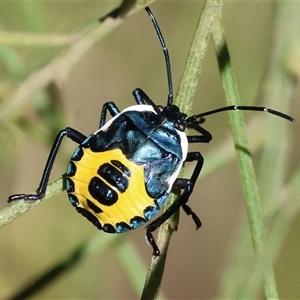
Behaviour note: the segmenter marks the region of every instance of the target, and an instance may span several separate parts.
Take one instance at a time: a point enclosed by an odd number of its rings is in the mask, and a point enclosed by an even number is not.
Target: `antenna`
[[[198,114],[187,118],[187,123],[197,121],[197,122],[203,122],[203,120],[201,121],[201,117],[203,119],[203,117],[225,111],[236,110],[237,110],[260,111],[270,113],[290,121],[295,122],[295,119],[285,114],[275,110],[266,107],[254,106],[243,106],[234,105],[230,106],[227,106],[216,109]]]
[[[170,59],[168,50],[163,36],[157,21],[149,7],[145,7],[146,12],[147,12],[151,19],[158,37],[163,50],[166,66],[167,75],[168,89],[168,99],[167,104],[168,106],[172,104],[173,102],[173,90],[172,77]]]

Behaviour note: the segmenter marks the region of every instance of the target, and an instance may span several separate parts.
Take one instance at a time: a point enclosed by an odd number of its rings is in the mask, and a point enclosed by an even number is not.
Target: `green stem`
[[[246,199],[247,212],[254,251],[258,258],[263,247],[265,235],[264,232],[264,226],[258,191],[254,169],[245,134],[245,125],[242,113],[231,112],[230,117],[232,128],[232,132],[242,180],[244,194]],[[213,38],[217,54],[218,62],[222,80],[228,106],[229,105],[240,105],[240,99],[234,74],[232,69],[224,32],[221,23],[218,23],[213,30]],[[271,260],[268,260],[265,265],[264,284],[263,284],[265,296],[268,299],[277,299],[278,297]]]
[[[180,110],[190,115],[198,81],[202,68],[202,64],[207,47],[210,33],[213,23],[217,17],[221,15],[221,1],[216,0],[214,1],[207,1],[202,14],[199,19],[193,39],[187,59],[174,104],[178,106]],[[166,223],[159,228],[156,242],[162,254],[158,257],[152,257],[147,276],[143,293],[141,299],[156,299],[159,294],[161,281],[163,276],[164,268],[169,243],[173,231],[177,229],[179,218],[178,214],[174,214]],[[165,205],[166,208],[170,206],[177,199],[173,194],[167,201]]]

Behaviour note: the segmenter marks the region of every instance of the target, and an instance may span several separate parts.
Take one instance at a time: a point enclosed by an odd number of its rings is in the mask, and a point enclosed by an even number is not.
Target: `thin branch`
[[[39,70],[35,71],[24,80],[18,86],[6,100],[0,105],[0,122],[6,122],[13,118],[18,117],[21,113],[25,104],[30,100],[30,96],[49,85],[53,80],[60,87],[68,77],[71,71],[96,44],[107,34],[121,24],[126,17],[136,12],[153,1],[154,0],[138,1],[125,15],[120,15],[116,18],[105,18],[102,23],[96,22],[91,24],[83,29],[78,33],[78,37],[67,52]]]
[[[72,46],[76,41],[80,37],[76,34],[43,34],[27,32],[0,32],[0,44],[3,45],[15,46],[30,47],[53,47]]]

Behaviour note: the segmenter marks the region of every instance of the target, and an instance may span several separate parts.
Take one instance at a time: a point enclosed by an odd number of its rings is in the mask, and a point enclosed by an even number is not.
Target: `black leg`
[[[153,250],[153,255],[157,257],[160,253],[158,247],[152,234],[152,232],[156,230],[159,226],[169,218],[182,206],[183,210],[189,215],[191,215],[196,225],[196,230],[201,226],[201,222],[197,215],[192,211],[190,207],[186,205],[187,202],[193,190],[193,188],[202,168],[203,164],[203,159],[202,155],[198,152],[190,152],[187,156],[186,162],[190,162],[197,161],[196,165],[192,175],[190,179],[184,179],[180,178],[176,179],[175,184],[174,182],[173,188],[178,188],[184,190],[180,197],[159,217],[148,225],[146,227],[146,236],[148,243],[152,246]]]
[[[155,105],[149,97],[142,89],[138,88],[132,92],[132,93],[134,97],[137,104],[142,105],[149,105],[149,104],[153,106],[154,105]]]
[[[59,132],[55,140],[51,150],[49,154],[48,159],[45,166],[40,184],[37,190],[36,194],[19,194],[11,195],[8,199],[8,203],[15,200],[19,200],[23,199],[27,201],[35,201],[43,198],[46,192],[47,186],[52,168],[57,154],[62,141],[65,136],[66,136],[75,142],[81,144],[87,137],[74,129],[68,127]]]
[[[157,106],[143,90],[139,88],[136,88],[132,93],[134,97],[137,104],[142,105],[151,105],[156,112],[157,113],[161,112],[160,111]]]
[[[136,88],[132,93],[137,103],[137,104],[142,105],[151,105],[157,114],[161,111],[158,107],[149,97],[142,89]]]
[[[202,225],[202,223],[198,216],[197,216],[187,204],[183,204],[182,207],[185,212],[188,216],[192,216],[192,218],[194,222],[196,225],[196,230],[198,230]]]
[[[138,105],[151,105],[158,114],[160,111],[154,103],[145,92],[141,89],[137,88],[132,93],[135,99],[135,100]],[[120,111],[114,102],[108,102],[103,105],[100,117],[99,128],[101,128],[106,122],[107,110],[111,115],[113,117],[120,113]]]
[[[202,134],[203,135],[199,135],[187,136],[189,144],[190,143],[209,143],[212,139],[212,135],[206,130],[202,127],[197,124],[199,123],[191,122],[193,123],[188,123],[186,127],[191,128],[198,132]]]
[[[121,112],[119,110],[118,108],[114,102],[108,102],[103,105],[102,110],[100,116],[99,128],[101,128],[106,122],[107,110],[109,111],[112,117],[113,117]]]

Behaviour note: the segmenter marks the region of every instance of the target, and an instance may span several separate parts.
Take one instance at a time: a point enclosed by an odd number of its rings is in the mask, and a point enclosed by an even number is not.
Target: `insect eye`
[[[165,108],[161,105],[157,105],[157,109],[160,111],[161,111]]]

